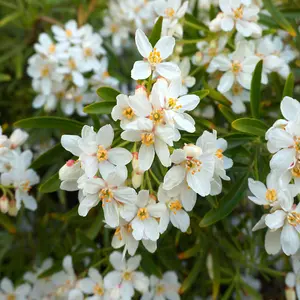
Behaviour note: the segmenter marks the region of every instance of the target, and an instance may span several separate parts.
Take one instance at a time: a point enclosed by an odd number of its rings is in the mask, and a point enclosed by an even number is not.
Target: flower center
[[[111,77],[110,76],[110,75],[108,71],[104,71],[106,72],[103,72],[102,76],[105,78]]]
[[[122,239],[121,228],[119,227],[117,227],[115,233],[113,234],[119,238],[117,239],[121,241]]]
[[[76,68],[76,64],[74,60],[75,59],[69,59],[68,63],[69,67],[71,70],[75,70]]]
[[[213,57],[217,55],[217,50],[216,46],[213,46],[209,48],[208,51],[208,55],[211,57]]]
[[[266,196],[265,194],[266,199],[270,202],[273,202],[277,200],[277,193],[275,189],[268,189],[266,192]]]
[[[122,113],[123,116],[129,120],[130,120],[134,117],[134,113],[131,107],[127,107],[129,108],[125,108]]]
[[[77,103],[80,103],[82,101],[83,97],[82,95],[79,95],[74,97],[74,101]]]
[[[23,191],[28,192],[31,190],[30,182],[31,181],[27,180],[21,184],[21,187]]]
[[[48,49],[48,51],[51,55],[52,54],[55,52],[56,48],[57,47],[53,44],[51,44]]]
[[[16,300],[16,296],[14,294],[10,294],[8,295],[7,295],[6,299],[9,300]]]
[[[108,153],[106,149],[101,145],[98,146],[97,154],[97,158],[99,162],[104,161],[106,161],[108,158]]]
[[[223,150],[222,149],[218,149],[215,154],[216,157],[220,159],[224,158],[223,157]]]
[[[156,295],[162,295],[165,291],[165,287],[161,284],[160,284],[156,286]]]
[[[197,51],[199,52],[196,52],[195,57],[196,55],[196,61],[197,63],[201,63],[201,62],[203,59],[203,53],[201,51]]]
[[[242,67],[240,62],[236,61],[235,60],[232,64],[232,72],[236,75],[241,71]]]
[[[88,48],[84,48],[84,56],[89,57],[91,57],[93,54],[93,52],[91,48],[87,47]]]
[[[292,171],[291,170],[293,176],[296,177],[300,177],[300,164],[298,161],[293,168]]]
[[[149,55],[148,60],[151,65],[155,65],[159,63],[161,63],[162,59],[159,50],[158,52],[156,48],[154,48],[153,51],[151,51]]]
[[[178,104],[180,105],[177,105],[177,99],[173,98],[169,98],[168,100],[168,104],[169,108],[175,109],[179,109],[182,108],[182,105]]]
[[[72,31],[70,29],[66,29],[68,30],[65,30],[66,35],[68,38],[72,37]]]
[[[163,110],[154,110],[151,114],[149,118],[157,125],[157,124],[161,124],[162,123],[164,118],[164,114]]]
[[[111,198],[113,198],[113,193],[111,189],[107,188],[102,188],[104,189],[101,189],[98,196],[100,197],[98,198],[104,203],[102,204],[103,206],[105,201],[107,203],[110,202],[111,202]]]
[[[235,19],[242,19],[243,17],[243,12],[244,14],[243,9],[244,8],[242,4],[240,7],[234,10],[233,11],[233,15]]]
[[[153,144],[154,142],[154,134],[152,133],[144,133],[142,134],[141,135],[141,139],[142,143],[146,145],[147,146],[149,146]]]
[[[188,172],[191,172],[193,176],[197,171],[198,173],[201,169],[201,163],[202,165],[201,161],[198,160],[194,158],[193,159],[187,160],[186,159],[185,166]]]
[[[119,29],[119,28],[116,24],[112,24],[110,28],[112,33],[116,33]]]
[[[293,226],[295,226],[300,225],[300,213],[298,213],[294,211],[292,212],[290,212],[287,217],[288,223]]]
[[[238,96],[242,93],[243,89],[240,85],[235,83],[232,87],[232,93],[234,96]]]
[[[139,208],[138,213],[137,211],[137,216],[140,220],[144,220],[149,218],[149,214],[147,208]]]
[[[300,152],[300,137],[296,137],[295,139],[295,143],[294,147],[297,152]]]
[[[166,8],[165,11],[165,15],[170,18],[174,16],[175,14],[175,10],[173,8],[169,7],[170,8]]]
[[[122,276],[124,280],[129,281],[132,279],[132,273],[127,271],[125,272],[124,272]]]
[[[169,207],[172,212],[176,215],[177,211],[181,210],[182,208],[182,206],[179,200],[177,200],[169,202]]]
[[[103,287],[102,287],[98,284],[96,284],[93,289],[94,294],[97,295],[102,296],[104,294],[104,290]]]
[[[44,77],[48,77],[50,73],[49,67],[48,66],[44,66],[41,70],[41,76]]]

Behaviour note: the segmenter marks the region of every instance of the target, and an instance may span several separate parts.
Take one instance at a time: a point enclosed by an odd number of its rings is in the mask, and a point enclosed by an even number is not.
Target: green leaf
[[[92,224],[92,225],[85,233],[88,238],[92,240],[94,240],[97,236],[101,229],[104,224],[103,221],[103,210],[101,209],[100,213],[99,211],[95,219]]]
[[[201,100],[206,97],[209,93],[210,91],[206,89],[202,90],[200,90],[192,92],[191,94],[193,94],[197,95],[200,99]]]
[[[248,181],[248,173],[247,173],[239,179],[233,186],[231,190],[220,200],[220,205],[216,208],[211,209],[208,213],[206,213],[204,217],[201,221],[199,225],[201,226],[199,227],[206,227],[211,225],[223,219],[230,214],[240,201],[243,198],[245,190],[246,190]]]
[[[272,0],[263,0],[264,6],[269,12],[274,20],[286,31],[292,36],[295,37],[297,34],[294,28],[278,9],[274,4]]]
[[[223,116],[225,117],[227,121],[231,123],[232,122],[237,119],[237,116],[233,113],[232,109],[224,105],[220,104],[219,103],[218,107]]]
[[[83,232],[78,228],[76,229],[77,243],[78,243],[86,246],[90,248],[96,248],[96,246],[94,242]]]
[[[163,19],[163,17],[159,17],[155,24],[149,37],[149,40],[152,46],[154,47],[158,40],[160,39],[161,35]]]
[[[205,82],[203,84],[206,90],[207,89],[209,92],[209,97],[222,104],[227,106],[231,106],[231,102],[224,96],[216,90],[210,86]]]
[[[4,227],[7,231],[13,234],[17,233],[16,232],[16,228],[15,226],[12,222],[8,216],[2,213],[0,213],[0,225]]]
[[[286,96],[293,97],[294,81],[294,77],[293,73],[290,73],[287,79],[285,84],[283,93],[282,98],[284,98]]]
[[[185,17],[184,24],[185,26],[190,27],[197,30],[205,31],[209,31],[208,27],[203,23],[201,22],[196,18],[192,15],[187,13],[186,15],[185,13]]]
[[[11,76],[8,74],[0,73],[0,82],[6,82],[11,80]]]
[[[239,146],[244,145],[249,142],[252,142],[256,137],[252,135],[248,135],[243,133],[231,133],[223,137],[228,143],[228,150]]]
[[[14,126],[24,128],[36,128],[59,129],[63,131],[64,132],[75,133],[79,133],[84,125],[83,123],[74,120],[58,117],[32,117],[34,118],[29,118],[20,120],[14,123]]]
[[[51,193],[56,191],[60,189],[60,181],[58,172],[57,172],[47,180],[39,186],[39,191],[42,193]]]
[[[261,96],[261,82],[262,72],[263,62],[261,59],[257,64],[254,71],[251,83],[250,98],[250,103],[252,116],[255,118],[259,118],[260,113],[259,112]]]
[[[15,12],[10,14],[6,16],[0,20],[0,27],[2,27],[13,21],[17,19],[23,14],[22,11],[17,11]]]
[[[65,152],[64,148],[62,147],[60,143],[59,143],[41,155],[34,161],[32,163],[30,167],[30,168],[37,169],[43,167],[43,166],[52,164],[52,162],[53,162]]]
[[[116,101],[103,101],[99,102],[93,103],[87,106],[83,109],[85,113],[92,114],[110,114],[112,110],[112,108],[116,105]]]
[[[98,96],[105,101],[115,102],[116,104],[116,98],[120,93],[120,92],[110,87],[100,87],[97,91]]]
[[[233,128],[241,132],[242,132],[263,137],[264,137],[268,127],[265,123],[259,120],[251,118],[241,118],[232,122],[231,124]]]

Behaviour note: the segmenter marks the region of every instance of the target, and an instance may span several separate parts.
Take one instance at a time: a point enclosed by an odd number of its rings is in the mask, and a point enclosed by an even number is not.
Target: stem
[[[151,169],[149,169],[149,172],[151,176],[157,184],[159,186],[161,183],[157,177]]]
[[[149,174],[149,171],[146,171],[145,174],[146,179],[148,188],[149,188],[150,194],[153,194],[154,191],[153,190]]]

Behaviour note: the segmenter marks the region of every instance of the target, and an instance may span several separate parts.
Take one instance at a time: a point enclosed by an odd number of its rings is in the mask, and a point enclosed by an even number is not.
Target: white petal
[[[139,166],[141,170],[145,171],[149,169],[150,169],[154,159],[155,153],[153,145],[147,146],[144,144],[142,144],[139,151]]]
[[[286,255],[294,255],[298,250],[300,245],[299,234],[294,227],[288,224],[286,224],[283,228],[282,230],[280,239],[283,251]]]
[[[78,142],[81,138],[79,136],[73,135],[63,135],[61,139],[61,143],[64,148],[68,151],[72,153],[73,155],[78,156],[80,155],[82,151],[81,150],[78,146]]]
[[[173,52],[173,51],[175,44],[175,40],[173,37],[167,36],[161,37],[154,47],[155,48],[160,52],[161,57],[163,60],[169,57]]]
[[[143,31],[139,29],[136,30],[135,39],[136,45],[139,52],[144,58],[148,58],[149,55],[152,50],[152,47],[148,39]]]
[[[279,230],[273,232],[269,230],[268,230],[265,237],[265,248],[267,253],[270,254],[274,255],[278,253],[280,250],[281,249],[280,238],[281,231]]]
[[[170,190],[176,186],[177,186],[182,183],[183,179],[184,181],[185,175],[186,173],[184,168],[181,166],[173,166],[166,174],[164,178],[163,188],[166,190]]]
[[[136,61],[134,64],[133,68],[131,71],[131,75],[132,79],[137,80],[145,79],[149,77],[151,74],[151,67],[149,63],[148,62],[140,61]]]
[[[110,147],[113,141],[114,137],[114,132],[112,126],[108,124],[100,128],[98,132],[96,137],[96,141],[98,145],[102,145],[105,149],[106,148]]]

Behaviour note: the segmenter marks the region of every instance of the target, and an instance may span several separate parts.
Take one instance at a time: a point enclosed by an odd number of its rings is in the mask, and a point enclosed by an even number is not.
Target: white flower
[[[100,128],[97,134],[92,127],[86,125],[82,128],[81,137],[76,135],[63,135],[61,141],[63,147],[74,155],[78,157],[87,176],[92,177],[97,173],[99,168],[100,172],[108,172],[113,170],[114,166],[124,166],[130,162],[132,158],[132,154],[127,150],[123,148],[111,148],[114,136],[114,132],[111,125],[106,125]]]
[[[78,288],[83,292],[88,295],[93,295],[88,297],[85,299],[92,300],[102,300],[106,299],[107,295],[107,293],[104,284],[103,279],[99,271],[94,268],[89,268],[88,273],[89,277],[82,279],[78,281]]]
[[[179,19],[183,17],[188,7],[188,1],[185,1],[181,6],[181,0],[156,0],[153,4],[156,13],[160,16],[171,19]]]
[[[196,82],[196,78],[189,75],[191,67],[190,60],[188,57],[184,57],[180,63],[179,62],[179,67],[181,71],[181,78],[182,84],[180,92],[180,95],[184,95],[188,93],[188,88],[190,88],[194,86]]]
[[[180,284],[178,280],[177,274],[173,271],[169,271],[163,274],[162,280],[153,275],[151,275],[150,280],[150,291],[141,296],[141,300],[154,300],[158,299],[163,300],[180,300],[179,290],[180,288]]]
[[[222,93],[228,92],[232,87],[236,80],[240,85],[249,90],[250,88],[252,78],[252,74],[259,59],[259,58],[252,53],[252,51],[247,42],[239,42],[237,45],[236,51],[228,56],[224,55],[219,55],[215,57],[211,63],[214,67],[213,70],[219,70],[226,73],[221,77],[218,87],[218,90]]]
[[[136,191],[132,188],[123,186],[124,182],[127,177],[127,171],[126,173],[122,170],[116,169],[116,172],[106,173],[101,173],[103,179],[95,177],[91,178],[86,178],[81,181],[79,185],[79,189],[83,189],[84,197],[81,201],[79,205],[78,212],[80,216],[86,216],[90,209],[96,206],[101,200],[104,213],[105,221],[109,226],[114,227],[119,226],[119,206],[122,205],[120,208],[120,215],[125,219],[129,221],[123,213],[123,204],[127,204],[132,205],[136,200]]]
[[[171,190],[167,191],[162,188],[160,184],[158,192],[158,202],[165,204],[167,208],[163,214],[160,219],[160,232],[162,233],[166,230],[170,220],[174,227],[179,228],[182,232],[186,232],[190,224],[190,220],[189,216],[183,208],[181,200],[181,192],[180,188],[176,187]]]
[[[197,139],[196,146],[201,148],[204,154],[211,154],[214,158],[215,163],[214,164],[214,174],[211,183],[211,188],[210,195],[217,195],[221,193],[222,189],[222,183],[221,179],[229,181],[231,179],[226,174],[226,170],[232,167],[233,163],[231,159],[225,156],[224,156],[223,152],[227,149],[227,141],[222,138],[217,139],[217,133],[214,129],[213,132],[204,131],[202,135]]]
[[[231,31],[235,28],[240,33],[244,36],[247,37],[251,36],[257,38],[261,36],[262,32],[262,28],[257,24],[258,18],[258,14],[260,10],[258,6],[254,5],[248,5],[250,1],[240,0],[219,0],[219,6],[223,13],[219,13],[215,19],[210,22],[209,26],[210,30],[214,32],[222,30],[225,31]]]
[[[283,251],[286,255],[291,255],[295,254],[298,250],[300,246],[300,239],[299,235],[300,229],[300,205],[294,206],[293,199],[291,193],[287,190],[285,190],[281,198],[280,196],[279,203],[281,208],[265,216],[265,222],[266,226],[270,229],[267,234],[266,238],[266,242],[270,248],[272,255],[280,250],[280,244]],[[271,252],[267,249],[266,247],[267,252]]]
[[[114,288],[119,285],[120,293],[120,299],[131,299],[134,294],[134,289],[142,293],[147,292],[149,284],[149,280],[142,272],[136,271],[140,264],[141,259],[140,255],[135,256],[130,258],[126,261],[120,252],[115,251],[111,253],[109,258],[110,262],[115,270],[110,272],[105,276],[104,281],[105,286],[109,288]]]
[[[133,237],[137,240],[142,240],[142,239],[154,241],[158,240],[159,236],[159,224],[156,218],[160,218],[162,216],[166,209],[165,205],[161,203],[156,203],[155,199],[150,195],[148,190],[141,190],[138,194],[137,201],[132,205],[125,205],[123,214],[122,218],[126,217],[129,219],[134,219],[131,221],[132,233]]]
[[[62,182],[61,181],[60,189],[68,191],[77,191],[78,187],[77,180],[82,176],[84,172],[81,168],[81,164],[80,161],[68,160],[64,166],[60,168],[59,173],[59,178]]]
[[[36,210],[37,204],[35,198],[28,194],[31,189],[33,185],[39,183],[39,177],[34,170],[27,168],[30,166],[32,158],[32,152],[29,150],[27,150],[22,153],[13,152],[14,160],[12,169],[8,172],[1,174],[1,185],[8,186],[12,185],[15,189],[15,196],[17,209],[19,210],[21,206],[21,201],[27,209],[32,210]]]
[[[166,190],[170,190],[177,186],[186,181],[189,187],[196,193],[204,197],[211,193],[211,182],[214,172],[214,168],[215,160],[212,154],[203,154],[202,150],[200,147],[190,144],[181,149],[177,149],[172,153],[171,158],[172,162],[175,164],[167,173],[164,178],[163,188]]]
[[[140,54],[144,57],[144,60],[135,62],[133,68],[131,72],[131,76],[134,80],[145,79],[149,77],[153,71],[159,75],[169,79],[180,76],[180,71],[179,67],[175,64],[171,62],[162,62],[172,54],[175,44],[175,39],[172,37],[163,37],[158,41],[154,47],[152,47],[149,41],[144,32],[138,29],[135,36],[136,45]]]
[[[28,133],[20,129],[15,129],[11,135],[10,135],[9,139],[10,147],[11,149],[15,149],[19,147],[25,143],[29,136]]]
[[[52,28],[52,32],[54,33],[54,37],[58,42],[62,43],[66,43],[67,45],[72,44],[79,44],[81,41],[82,36],[84,33],[84,28],[80,30],[79,28],[78,30],[77,22],[74,20],[70,20],[65,24],[64,28],[60,27],[61,26],[53,25]]]
[[[0,299],[10,299],[23,300],[28,299],[31,288],[32,287],[28,284],[24,284],[20,285],[16,288],[14,288],[12,281],[6,277],[1,280],[0,287]]]

